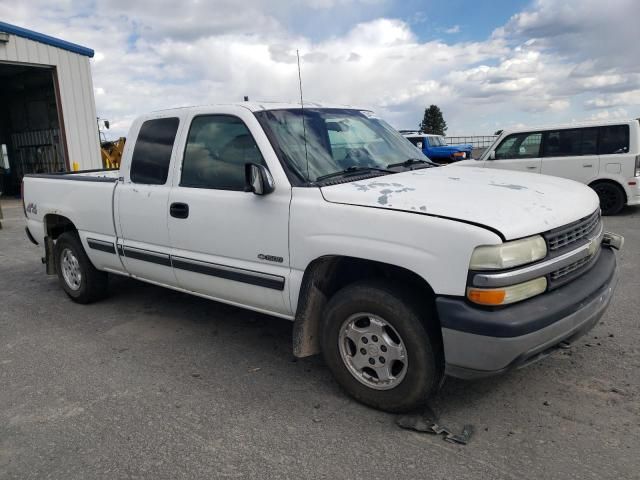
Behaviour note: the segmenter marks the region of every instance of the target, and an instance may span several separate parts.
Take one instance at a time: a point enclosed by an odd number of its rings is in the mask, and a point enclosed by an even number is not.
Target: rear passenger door
[[[495,150],[495,159],[489,159],[483,163],[486,168],[492,168],[503,169],[536,173],[540,173],[541,168],[540,147],[541,149],[542,134],[539,132],[525,132],[523,133],[515,133],[505,137]]]
[[[621,183],[625,181],[626,177],[633,177],[635,172],[635,155],[630,152],[630,134],[628,125],[611,125],[599,127],[599,155],[601,167],[600,175],[607,176],[614,176],[618,175],[625,178],[620,178]]]
[[[545,132],[543,146],[543,155],[541,173],[570,179],[587,184],[597,177],[599,168],[599,159],[597,154],[598,134],[598,127],[590,128],[562,129]]]
[[[130,167],[116,187],[115,216],[118,229],[118,250],[127,272],[136,277],[167,285],[175,285],[176,281],[170,261],[170,246],[167,221],[170,188],[169,175],[171,160],[174,154],[174,146],[179,126],[179,118],[172,117],[145,120],[140,127],[130,159],[125,159]]]
[[[245,163],[266,164],[264,157],[247,125],[239,116],[228,114],[202,114],[193,117],[189,125],[182,165],[176,176],[176,182],[170,196],[170,210],[179,204],[184,209],[180,212],[172,212],[169,218],[169,232],[172,244],[172,261],[177,280],[182,288],[234,304],[238,304],[273,313],[289,315],[291,311],[288,295],[289,256],[288,247],[288,224],[291,193],[290,185],[277,184],[274,192],[261,196],[245,191]],[[269,143],[261,129],[255,128],[254,132],[263,136],[263,143]],[[257,127],[257,121],[252,115],[251,119]]]

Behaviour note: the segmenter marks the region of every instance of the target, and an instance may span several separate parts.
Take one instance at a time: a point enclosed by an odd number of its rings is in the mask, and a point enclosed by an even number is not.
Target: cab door
[[[169,198],[170,215],[168,221],[174,271],[181,288],[227,302],[289,317],[291,310],[288,293],[289,260],[288,239],[289,206],[292,192],[289,184],[276,178],[275,191],[263,196],[245,191],[245,167],[247,163],[267,164],[254,136],[243,119],[235,114],[197,114],[190,119],[181,169],[177,170],[175,183]],[[246,121],[255,123],[254,133],[265,146],[270,144],[252,115]]]
[[[486,168],[504,169],[534,173],[541,173],[541,158],[540,154],[542,139],[542,132],[525,132],[523,133],[516,133],[506,136],[494,151],[493,159],[490,157],[483,163]]]
[[[127,272],[133,276],[141,279],[172,286],[177,285],[170,258],[170,245],[167,222],[169,197],[171,186],[169,179],[170,164],[174,153],[174,146],[179,126],[179,118],[175,117],[147,119],[141,124],[130,159],[125,159],[129,166],[124,176],[116,187],[115,216],[118,229],[118,242],[117,249]]]

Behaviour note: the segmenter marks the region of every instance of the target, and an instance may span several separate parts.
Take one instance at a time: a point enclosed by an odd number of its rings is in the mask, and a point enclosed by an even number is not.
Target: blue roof
[[[90,57],[94,57],[94,50],[63,40],[40,33],[0,21],[0,32],[3,32],[15,35],[52,46],[86,56]]]

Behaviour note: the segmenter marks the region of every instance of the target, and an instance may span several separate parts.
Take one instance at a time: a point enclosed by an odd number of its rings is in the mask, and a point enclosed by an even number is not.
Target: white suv
[[[612,215],[617,213],[626,205],[640,205],[640,126],[639,119],[547,127],[530,128],[502,131],[492,146],[477,160],[471,160],[455,163],[459,166],[471,166],[515,170],[563,177],[587,184],[595,190],[599,197],[603,215]]]

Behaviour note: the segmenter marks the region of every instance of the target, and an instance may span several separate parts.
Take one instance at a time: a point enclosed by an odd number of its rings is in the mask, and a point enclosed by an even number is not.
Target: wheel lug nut
[[[375,360],[373,358],[369,358],[369,362],[372,366],[373,365],[375,364]]]
[[[362,348],[361,347],[360,352],[361,354],[366,355],[367,352],[366,349]]]
[[[369,343],[368,342],[368,339],[366,337],[362,337],[361,341],[365,344]]]
[[[374,335],[371,337],[373,342],[377,342],[378,341],[378,337],[375,335]]]
[[[380,348],[380,349],[382,352],[386,352],[387,351],[387,347],[385,345],[381,345]]]
[[[379,359],[380,363],[384,364],[386,361],[384,357],[380,356]]]

